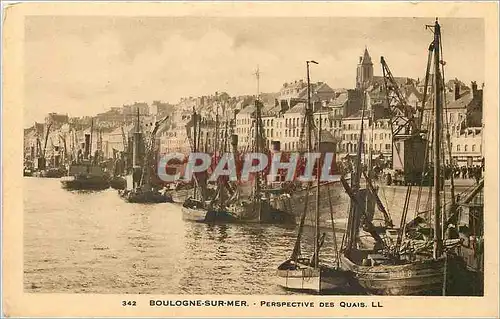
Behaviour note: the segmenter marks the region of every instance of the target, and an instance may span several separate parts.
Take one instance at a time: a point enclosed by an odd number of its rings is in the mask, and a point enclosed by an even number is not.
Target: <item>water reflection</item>
[[[114,189],[89,193],[68,192],[62,189],[57,179],[24,178],[24,287],[26,292],[136,293],[167,294],[290,294],[274,284],[277,266],[291,255],[296,236],[296,229],[292,227],[281,227],[266,225],[209,225],[183,222],[180,206],[168,203],[153,205],[130,204],[123,201]],[[313,228],[305,227],[302,251],[309,256],[313,246]],[[322,258],[333,259],[333,241],[329,228],[322,250]],[[394,200],[390,209],[397,210],[397,190],[386,192],[386,200]],[[342,233],[338,232],[338,243],[341,243]]]

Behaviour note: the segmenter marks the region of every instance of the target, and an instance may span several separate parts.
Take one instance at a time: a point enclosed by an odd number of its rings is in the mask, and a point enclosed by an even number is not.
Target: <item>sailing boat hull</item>
[[[277,284],[283,288],[288,290],[318,293],[341,290],[349,286],[351,275],[347,272],[327,267],[315,268],[305,265],[301,265],[293,264],[291,260],[288,260],[278,267],[277,276]]]
[[[63,176],[60,181],[63,188],[69,190],[104,190],[109,188],[109,183],[107,179],[103,177],[89,176]]]
[[[205,223],[229,222],[233,222],[237,220],[236,216],[226,211],[205,208],[206,204],[196,199],[188,198],[184,203],[182,209],[182,219],[185,221]]]
[[[172,203],[172,198],[167,194],[162,194],[158,192],[153,191],[133,192],[128,191],[119,191],[120,197],[129,203],[153,204],[154,203]]]
[[[171,195],[174,203],[184,203],[193,193],[193,189],[183,189],[179,190],[176,190],[171,192]]]
[[[182,219],[185,221],[197,222],[202,223],[216,223],[223,222],[221,223],[233,222],[237,222],[237,218],[233,216],[229,213],[224,211],[211,210],[207,210],[202,208],[194,208],[182,207]]]
[[[344,269],[352,272],[359,285],[365,289],[368,293],[376,295],[441,295],[444,281],[445,269],[445,258],[436,259],[428,259],[402,265],[386,265],[364,266],[356,264],[345,256],[341,256],[341,264]]]
[[[109,182],[111,187],[112,188],[118,190],[122,190],[126,189],[127,185],[126,179],[124,177],[118,176],[114,176],[116,177],[111,178]]]

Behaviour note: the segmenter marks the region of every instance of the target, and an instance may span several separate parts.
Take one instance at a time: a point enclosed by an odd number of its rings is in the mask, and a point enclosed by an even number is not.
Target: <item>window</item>
[[[385,149],[388,150],[392,149],[391,148],[391,144],[386,144],[386,145]]]
[[[459,152],[460,152],[460,144],[458,144],[456,148],[456,151]]]
[[[475,152],[475,146],[477,145],[473,144],[472,147],[472,152]]]
[[[288,132],[289,131],[285,130],[285,137],[288,137]]]
[[[468,151],[468,147],[467,143],[464,147],[464,151],[467,152]]]

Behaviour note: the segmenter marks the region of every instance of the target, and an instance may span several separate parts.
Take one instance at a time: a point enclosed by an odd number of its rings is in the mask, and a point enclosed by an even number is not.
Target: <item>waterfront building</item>
[[[280,140],[282,144],[281,146],[283,151],[291,151],[298,150],[299,148],[300,135],[304,127],[304,117],[306,109],[306,103],[302,102],[299,102],[290,109],[283,113],[281,117],[281,135]]]
[[[482,164],[483,154],[483,146],[482,144],[483,138],[482,134],[484,130],[480,127],[468,127],[463,130],[463,132],[458,135],[451,136],[452,158],[453,159],[452,163],[459,166],[473,166]],[[446,156],[447,160],[450,157]]]
[[[392,158],[392,134],[390,126],[389,119],[381,118],[371,122],[371,110],[366,110],[364,118],[362,116],[362,110],[350,116],[343,119],[342,124],[343,129],[339,152],[343,156],[355,156],[357,153],[359,145],[359,137],[361,129],[361,123],[363,118],[364,129],[363,138],[363,153],[367,156],[371,147],[373,158],[382,158],[389,160]]]
[[[283,112],[292,108],[298,103],[303,102],[301,103],[307,102],[307,82],[301,79],[301,80],[290,82],[285,82],[280,90],[277,98]],[[310,91],[311,97],[311,105],[314,109],[321,106],[325,102],[329,101],[335,97],[335,92],[326,82],[318,82],[314,83],[311,83]]]

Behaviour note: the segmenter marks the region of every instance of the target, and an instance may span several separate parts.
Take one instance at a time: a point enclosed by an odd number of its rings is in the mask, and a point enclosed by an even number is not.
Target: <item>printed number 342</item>
[[[122,301],[122,306],[136,306],[136,301]]]

